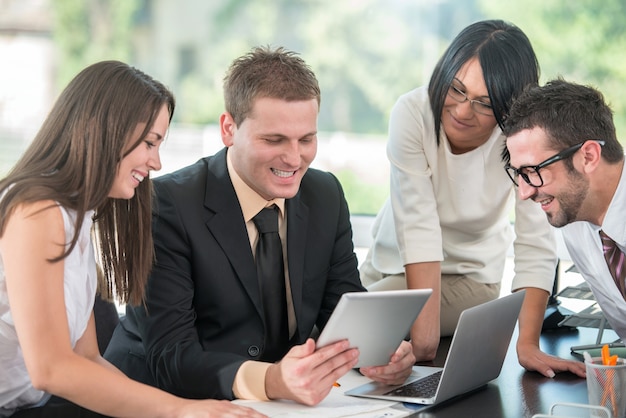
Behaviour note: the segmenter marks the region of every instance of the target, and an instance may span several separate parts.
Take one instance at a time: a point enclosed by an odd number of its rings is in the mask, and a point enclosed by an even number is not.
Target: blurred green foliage
[[[626,103],[626,27],[623,23],[626,7],[624,0],[508,0],[438,0],[361,0],[347,1],[325,0],[222,0],[210,2],[203,0],[52,0],[55,18],[54,37],[59,49],[59,86],[65,85],[70,78],[86,65],[99,59],[120,59],[140,67],[172,88],[176,94],[178,103],[175,122],[190,124],[216,124],[222,109],[221,79],[231,61],[255,45],[281,45],[301,53],[319,77],[322,90],[322,104],[319,121],[320,131],[386,135],[388,113],[399,95],[427,82],[432,68],[451,39],[468,23],[487,18],[500,18],[515,23],[529,36],[538,56],[542,71],[542,82],[560,75],[569,80],[598,87],[613,106],[618,134],[624,132]],[[375,213],[388,195],[388,186],[366,184],[354,172],[336,172],[345,187],[351,210],[356,213]],[[172,32],[187,42],[183,49],[175,53],[167,52]],[[186,22],[183,12],[193,10],[193,21]]]
[[[363,182],[361,178],[353,171],[347,170],[340,170],[334,173],[340,181],[349,202],[349,209],[352,214],[376,214],[381,208],[384,201],[388,195],[388,184],[374,184]]]

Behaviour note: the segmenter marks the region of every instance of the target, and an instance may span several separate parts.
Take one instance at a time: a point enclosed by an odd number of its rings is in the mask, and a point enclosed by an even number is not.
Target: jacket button
[[[259,355],[260,351],[258,347],[253,345],[248,348],[248,354],[252,357],[256,357]]]

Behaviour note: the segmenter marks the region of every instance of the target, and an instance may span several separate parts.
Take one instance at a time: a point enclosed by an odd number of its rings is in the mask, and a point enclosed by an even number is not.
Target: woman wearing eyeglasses
[[[498,298],[508,249],[514,240],[515,268],[512,290],[526,289],[526,298],[520,314],[520,334],[516,344],[520,365],[549,377],[565,369],[584,377],[584,367],[579,363],[552,357],[540,351],[539,338],[548,298],[552,288],[557,260],[555,238],[539,206],[517,199],[514,187],[503,168],[508,161],[502,129],[512,99],[528,85],[538,84],[539,66],[530,42],[524,33],[514,25],[497,19],[474,23],[460,32],[437,63],[428,85],[412,90],[399,98],[390,115],[387,154],[391,164],[391,196],[378,215],[373,228],[374,242],[361,268],[361,279],[370,291],[404,288],[432,288],[434,293],[411,329],[411,340],[417,360],[432,360],[435,356],[440,337],[453,335],[460,314],[464,309]],[[514,232],[508,216],[515,207]]]

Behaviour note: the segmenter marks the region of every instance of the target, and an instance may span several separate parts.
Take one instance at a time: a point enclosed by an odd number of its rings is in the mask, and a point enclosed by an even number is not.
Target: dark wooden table
[[[573,403],[584,404],[588,403],[586,380],[569,373],[559,373],[552,379],[544,377],[538,373],[525,371],[518,363],[515,347],[517,336],[517,329],[513,336],[502,371],[499,377],[484,387],[467,395],[452,400],[432,408],[412,414],[411,417],[428,418],[432,417],[443,418],[448,417],[453,418],[464,417],[514,418],[531,417],[535,414],[548,414],[553,403]],[[542,334],[540,344],[543,351],[567,359],[582,360],[571,354],[570,347],[578,345],[595,343],[598,329],[584,328],[549,331]],[[451,340],[447,338],[442,340],[438,355],[433,364],[442,367]],[[603,341],[610,341],[615,334],[611,331],[603,335]]]

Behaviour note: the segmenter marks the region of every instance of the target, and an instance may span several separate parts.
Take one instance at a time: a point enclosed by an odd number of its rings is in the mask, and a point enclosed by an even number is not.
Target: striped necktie
[[[625,254],[617,247],[616,243],[601,230],[599,232],[601,239],[605,258],[610,272],[623,298],[626,299],[625,287],[626,271],[624,264]]]

